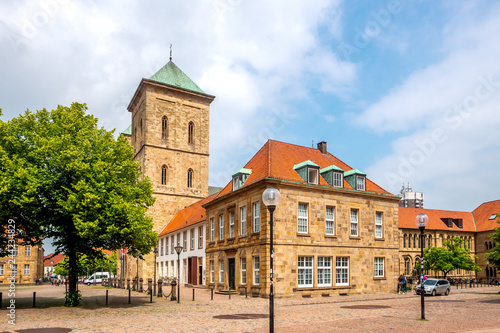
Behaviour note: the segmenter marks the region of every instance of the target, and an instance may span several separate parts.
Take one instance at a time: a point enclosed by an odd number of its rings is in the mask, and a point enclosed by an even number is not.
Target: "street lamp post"
[[[423,283],[424,283],[423,276],[424,269],[423,268],[424,261],[423,250],[425,245],[424,238],[424,228],[428,225],[429,219],[426,214],[418,214],[415,219],[415,224],[420,230],[421,260],[421,270],[420,283],[421,305],[421,319],[424,320],[425,318],[425,308],[424,299],[425,291]]]
[[[139,283],[138,270],[138,266],[139,254],[136,254],[136,266],[137,270],[136,277],[137,291],[139,291]]]
[[[267,207],[270,214],[270,280],[269,309],[270,313],[269,318],[269,329],[271,333],[275,332],[274,331],[274,304],[273,281],[273,224],[273,213],[280,201],[281,196],[279,191],[274,188],[267,188],[263,193],[262,198],[263,202]]]
[[[178,245],[174,247],[175,250],[178,255],[178,267],[177,272],[178,278],[177,285],[178,289],[177,302],[178,304],[180,301],[180,254],[183,249],[183,247],[179,245]]]
[[[158,250],[156,246],[154,249],[154,277],[153,292],[153,296],[156,296],[156,259],[158,252]]]

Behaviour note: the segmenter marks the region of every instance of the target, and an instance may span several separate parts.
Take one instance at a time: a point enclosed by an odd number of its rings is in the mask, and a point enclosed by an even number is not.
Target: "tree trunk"
[[[77,252],[73,250],[70,250],[68,256],[69,263],[68,272],[68,276],[69,280],[68,283],[67,306],[79,306],[79,298],[75,295],[78,293],[77,288],[77,271],[78,269],[77,264],[78,260],[77,256]]]

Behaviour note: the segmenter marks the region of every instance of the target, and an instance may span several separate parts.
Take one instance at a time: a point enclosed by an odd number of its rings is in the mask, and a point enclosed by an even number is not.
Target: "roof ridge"
[[[437,209],[425,208],[407,207],[400,207],[398,208],[409,209],[427,210],[438,211],[449,212],[453,212],[468,213],[472,214],[472,212],[466,211],[453,210]]]

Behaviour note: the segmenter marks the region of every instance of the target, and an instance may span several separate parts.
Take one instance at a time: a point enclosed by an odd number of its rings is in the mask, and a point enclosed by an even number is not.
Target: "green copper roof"
[[[344,177],[348,177],[348,176],[356,174],[366,176],[366,174],[357,169],[354,169],[350,170],[344,173]]]
[[[129,126],[126,130],[121,133],[121,134],[130,135],[132,134],[132,127],[130,124]]]
[[[319,167],[319,165],[318,165],[313,162],[309,160],[302,162],[298,164],[294,165],[293,169],[295,170],[306,166],[311,166],[320,168]]]
[[[320,168],[320,173],[328,172],[329,171],[333,171],[331,170],[336,171],[342,172],[344,171],[340,168],[332,164],[332,165],[329,166],[325,168],[321,169]]]
[[[170,85],[179,87],[185,89],[200,93],[204,93],[204,91],[198,86],[180,69],[170,60],[168,63],[152,76],[150,77],[150,81],[151,80]]]
[[[237,172],[232,175],[232,177],[234,177],[239,174],[244,174],[249,175],[253,172],[252,171],[251,169],[241,168],[241,169],[237,171]]]

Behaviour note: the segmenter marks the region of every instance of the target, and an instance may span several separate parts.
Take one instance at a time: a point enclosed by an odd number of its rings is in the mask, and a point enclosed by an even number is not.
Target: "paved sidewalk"
[[[195,288],[195,301],[192,301],[193,288],[181,288],[181,304],[163,299],[155,299],[149,304],[149,295],[132,292],[132,304],[128,305],[128,291],[119,289],[108,289],[109,306],[105,306],[106,288],[81,286],[83,297],[82,306],[78,308],[64,308],[64,286],[18,286],[16,292],[16,326],[8,325],[6,305],[8,300],[6,287],[0,287],[3,297],[3,307],[0,311],[0,331],[14,332],[21,329],[51,327],[67,328],[75,332],[268,332],[268,312],[269,300],[233,295],[230,301],[228,296],[215,294],[213,301],[209,290]],[[425,297],[426,321],[420,321],[420,297],[410,292],[404,295],[392,294],[382,294],[305,298],[299,297],[275,299],[275,332],[282,332],[478,332],[489,332],[500,331],[500,287],[484,287],[471,289],[453,289],[449,296]],[[34,290],[37,296],[36,308],[32,308],[32,296]]]

